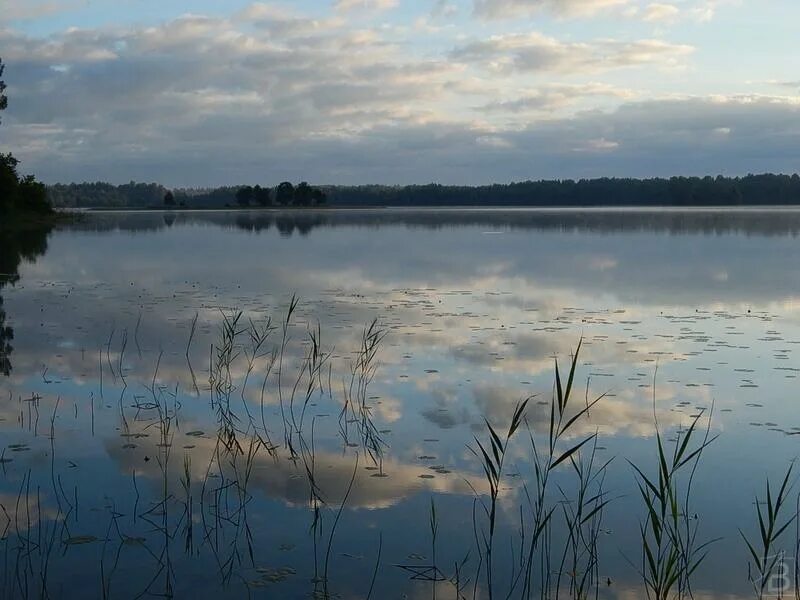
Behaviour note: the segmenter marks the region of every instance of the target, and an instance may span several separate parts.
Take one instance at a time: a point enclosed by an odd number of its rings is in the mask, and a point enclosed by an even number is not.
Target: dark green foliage
[[[608,178],[572,180],[530,181],[473,187],[463,186],[445,186],[437,184],[405,186],[334,186],[325,188],[330,204],[355,206],[740,206],[784,205],[800,204],[800,175],[762,174],[731,178],[721,176],[656,178],[652,179]]]
[[[271,192],[270,188],[263,188],[259,185],[253,186],[244,186],[238,189],[235,194],[235,199],[240,206],[245,207],[255,204],[262,207],[266,207],[272,205]]]
[[[47,199],[47,193],[44,185],[36,181],[33,176],[20,176],[17,169],[19,162],[12,154],[0,154],[0,215],[27,213],[45,214],[53,211]],[[0,58],[0,111],[7,109],[7,98],[4,93],[6,86],[2,78],[5,67]]]
[[[17,172],[18,161],[10,154],[0,154],[0,213],[7,212],[16,204],[17,198],[19,178]]]
[[[20,201],[19,208],[28,211],[32,211],[38,213],[46,213],[52,210],[47,198],[46,186],[42,183],[37,181],[33,175],[28,175],[19,179],[19,193]]]
[[[171,191],[167,191],[165,195],[164,196],[163,202],[165,206],[175,206],[176,202],[173,194]]]
[[[337,186],[313,187],[304,182],[296,187],[289,182],[282,182],[276,189],[245,186],[178,190],[175,199],[190,199],[194,208],[217,208],[238,203],[237,193],[244,188],[249,195],[248,204],[291,206],[450,206],[752,206],[800,204],[800,176],[764,174],[732,178],[720,177],[674,177],[667,179],[612,179],[535,181],[474,187],[431,184],[410,186]],[[131,183],[120,186],[103,183],[89,183],[49,186],[48,193],[53,206],[144,207],[160,204],[166,189],[156,184]]]
[[[235,197],[237,202],[240,206],[245,207],[249,206],[254,198],[254,188],[250,186],[243,186],[236,191]]]
[[[289,182],[284,182],[275,189],[258,185],[252,186],[223,187],[212,189],[177,189],[171,192],[175,204],[181,206],[190,205],[194,208],[219,208],[230,206],[248,207],[252,206],[269,207],[275,204],[283,206],[318,206],[327,204],[327,196],[325,192],[304,182],[296,187]],[[165,202],[168,190],[161,185],[131,182],[127,184],[117,186],[103,182],[87,183],[58,184],[47,187],[47,196],[54,207],[84,207],[115,208],[119,207],[144,208],[166,205],[173,206]]]
[[[327,196],[324,192],[317,188],[314,188],[312,193],[313,205],[325,205],[327,202]]]
[[[310,185],[305,181],[300,183],[294,191],[294,199],[293,203],[298,206],[307,206],[311,205],[313,198],[313,191]]]
[[[153,207],[162,205],[166,194],[168,190],[162,185],[132,182],[117,186],[111,184],[99,182],[92,183],[88,182],[76,184],[58,184],[48,187],[48,196],[54,207]],[[175,199],[179,201],[181,194],[173,192]]]
[[[766,598],[767,587],[773,575],[780,569],[779,561],[786,556],[776,549],[777,541],[797,517],[797,512],[793,515],[783,515],[782,510],[786,505],[791,488],[790,481],[794,465],[791,463],[783,479],[777,494],[774,496],[768,479],[766,483],[766,496],[764,500],[755,499],[755,503],[759,526],[759,535],[753,543],[740,531],[752,559],[755,573],[750,572],[750,578],[755,588],[756,594],[759,599]]]
[[[51,207],[48,201],[46,187],[32,176],[20,176],[17,170],[19,161],[10,154],[0,154],[0,214],[14,214],[27,213],[46,214],[52,211]]]
[[[188,204],[195,208],[219,208],[232,205],[236,200],[236,194],[239,189],[238,187],[222,187],[213,189],[196,189],[192,188],[176,190],[175,193],[180,202]],[[94,206],[104,206],[101,204],[91,204]],[[94,201],[90,200],[90,204]]]
[[[648,516],[640,524],[640,534],[642,545],[642,564],[640,573],[643,578],[648,598],[655,600],[668,600],[674,597],[691,597],[691,577],[706,557],[708,547],[714,540],[700,544],[696,543],[700,519],[689,517],[692,513],[690,505],[693,478],[703,453],[717,437],[710,437],[710,419],[704,437],[697,425],[704,414],[701,410],[686,430],[677,434],[672,453],[667,449],[656,421],[658,476],[647,476],[642,469],[631,463],[638,478],[637,485]],[[681,478],[682,473],[686,473],[682,483]]]
[[[277,203],[283,206],[286,206],[290,204],[294,201],[294,196],[295,190],[293,185],[289,182],[283,182],[277,187],[276,194],[276,199]]]
[[[268,188],[263,188],[259,185],[255,185],[253,193],[253,198],[258,205],[264,207],[272,205],[271,190]]]

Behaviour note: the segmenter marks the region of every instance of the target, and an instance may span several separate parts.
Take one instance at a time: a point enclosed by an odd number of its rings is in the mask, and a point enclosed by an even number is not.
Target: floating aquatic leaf
[[[79,545],[91,543],[98,541],[97,537],[90,535],[84,535],[80,536],[75,536],[71,537],[63,542],[67,545]]]
[[[140,537],[131,537],[125,536],[123,540],[123,544],[133,546],[137,546],[142,545],[146,542],[146,538]]]

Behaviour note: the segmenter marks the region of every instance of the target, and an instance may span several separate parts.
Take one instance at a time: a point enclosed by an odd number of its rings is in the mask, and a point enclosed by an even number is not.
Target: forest
[[[331,205],[372,206],[516,206],[548,207],[571,206],[583,207],[600,206],[748,206],[800,204],[800,176],[764,174],[741,177],[681,177],[644,179],[624,178],[610,178],[571,180],[545,180],[472,187],[462,186],[426,185],[397,187],[379,186],[333,187],[325,189]]]
[[[49,186],[47,190],[50,201],[56,207],[98,207],[139,208],[163,206],[165,197],[169,194],[167,204],[192,208],[295,206],[370,207],[386,206],[407,207],[444,206],[578,207],[609,206],[734,206],[800,205],[800,179],[798,175],[763,174],[740,177],[680,177],[644,179],[620,178],[545,180],[471,187],[434,184],[403,186],[370,185],[356,186],[311,186],[305,181],[296,186],[285,181],[274,188],[267,186],[229,186],[210,189],[170,189],[158,184],[131,183],[120,185],[101,183],[60,184]]]
[[[83,208],[189,208],[195,209],[265,207],[274,206],[318,206],[326,204],[327,196],[321,189],[310,186],[306,181],[295,186],[290,182],[283,182],[274,188],[259,185],[229,186],[210,189],[200,188],[179,188],[171,190],[157,183],[130,183],[117,185],[101,182],[88,183],[58,184],[49,187],[47,191],[50,202],[56,207]]]

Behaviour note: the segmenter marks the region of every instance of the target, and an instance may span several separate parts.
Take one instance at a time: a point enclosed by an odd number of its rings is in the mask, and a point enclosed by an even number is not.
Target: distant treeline
[[[97,183],[63,184],[52,185],[47,187],[48,196],[54,207],[75,207],[79,208],[88,207],[144,207],[161,205],[167,189],[159,184],[131,183],[117,186],[108,183],[96,182]]]
[[[461,186],[445,186],[436,184],[399,187],[375,186],[339,187],[324,188],[331,205],[374,206],[378,205],[397,206],[677,206],[747,206],[800,204],[800,176],[764,174],[733,178],[723,177],[682,177],[643,179],[602,178],[598,179],[534,181],[473,187]]]
[[[231,186],[209,189],[180,189],[170,190],[160,184],[131,182],[123,185],[96,182],[75,184],[57,184],[48,187],[48,196],[53,206],[80,208],[96,207],[101,208],[130,208],[175,207],[198,208],[248,207],[289,206],[314,206],[326,204],[327,198],[323,190],[311,186],[305,181],[295,186],[289,182],[283,182],[275,188],[256,186]]]
[[[405,186],[322,186],[315,188],[304,182],[297,186],[284,182],[275,188],[255,186],[234,186],[209,189],[178,189],[170,191],[158,184],[131,183],[119,186],[103,183],[90,183],[49,186],[48,192],[53,205],[68,207],[143,207],[162,206],[169,191],[172,195],[168,203],[193,208],[215,208],[242,206],[404,206],[408,207],[443,206],[729,206],[800,205],[800,176],[764,174],[741,177],[682,177],[643,179],[602,178],[598,179],[535,181],[472,187],[433,184]]]

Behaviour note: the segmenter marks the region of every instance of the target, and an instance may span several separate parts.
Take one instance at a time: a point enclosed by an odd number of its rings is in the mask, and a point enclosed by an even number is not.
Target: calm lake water
[[[507,446],[497,497],[492,573],[493,597],[542,597],[542,586],[570,598],[569,583],[590,572],[600,598],[643,598],[641,524],[647,516],[631,463],[656,476],[656,418],[666,445],[698,417],[697,443],[718,436],[705,450],[694,474],[687,523],[697,530],[697,545],[716,539],[691,581],[696,599],[753,598],[744,534],[757,538],[756,498],[764,500],[767,477],[775,487],[800,451],[800,266],[800,211],[726,211],[330,210],[293,213],[101,213],[49,232],[0,234],[3,352],[0,379],[0,538],[2,598],[123,598],[162,596],[202,598],[489,598],[485,544],[491,493],[476,437],[493,460],[486,418],[503,438],[519,402],[529,397],[524,421]],[[601,394],[605,396],[565,432],[554,450],[556,457],[596,433],[572,458],[597,469],[613,459],[588,487],[609,501],[582,526],[587,542],[574,565],[564,523],[575,502],[576,474],[568,459],[553,468],[546,500],[555,509],[525,577],[536,482],[531,439],[546,453],[557,357],[565,385],[571,356],[582,338],[567,419]],[[793,523],[777,545],[793,557],[798,536]],[[785,518],[794,515],[797,488],[790,492]],[[298,304],[284,326],[294,294]]]

